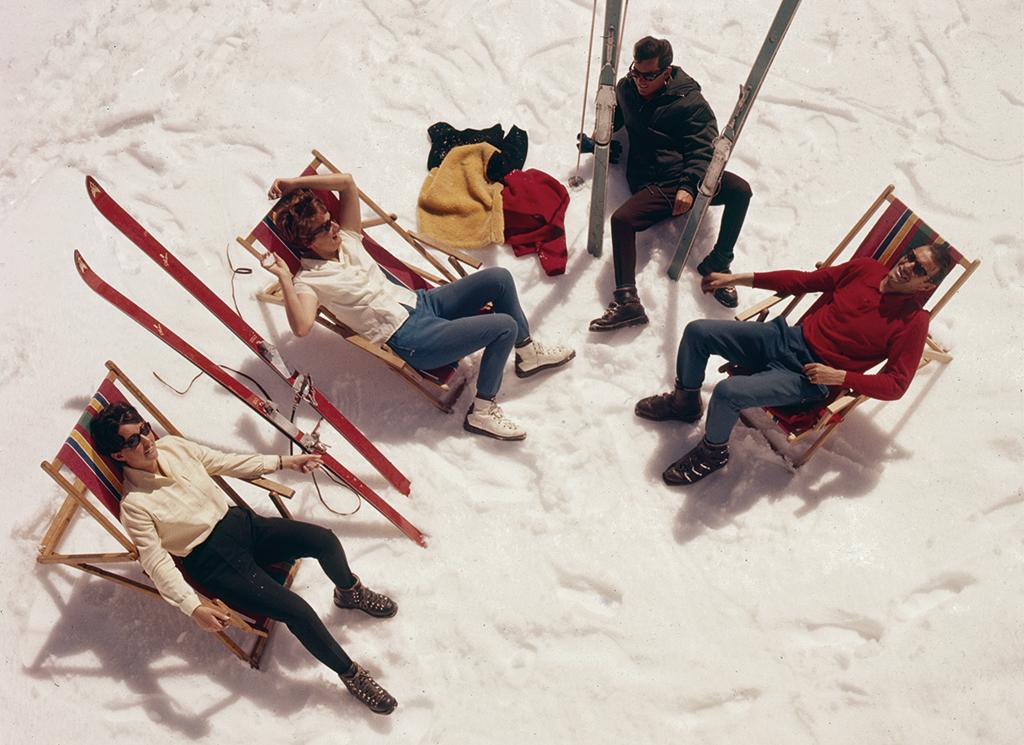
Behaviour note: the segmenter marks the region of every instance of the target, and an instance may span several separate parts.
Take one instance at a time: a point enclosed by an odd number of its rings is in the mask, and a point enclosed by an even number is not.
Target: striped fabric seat
[[[900,200],[893,197],[889,205],[863,239],[851,258],[872,257],[889,267],[893,266],[907,249],[918,245],[944,242],[937,232],[929,226]],[[789,407],[764,407],[776,423],[790,436],[796,437],[821,424],[821,420],[828,407],[843,391],[839,388],[834,388],[830,396],[818,405],[809,408]],[[831,300],[831,293],[823,293],[803,315],[801,319]],[[953,262],[962,261],[961,254],[949,245]],[[839,422],[841,414],[833,414],[826,423]]]
[[[90,432],[90,424],[95,416],[107,405],[120,402],[129,403],[112,379],[106,378],[95,392],[58,453],[60,460],[116,518],[120,518],[120,503],[123,493],[123,470],[120,462],[99,453],[95,448]],[[262,567],[279,583],[284,584],[294,562],[284,562]],[[187,582],[200,594],[210,597],[208,592],[185,572],[178,557],[174,557],[175,562]],[[240,607],[234,609],[252,618],[254,626],[265,628],[269,619]]]
[[[89,429],[90,424],[97,413],[110,403],[128,402],[112,380],[105,379],[94,394],[58,453],[58,457],[85,485],[114,516],[119,519],[122,490],[122,465],[108,456],[100,455],[94,448]]]

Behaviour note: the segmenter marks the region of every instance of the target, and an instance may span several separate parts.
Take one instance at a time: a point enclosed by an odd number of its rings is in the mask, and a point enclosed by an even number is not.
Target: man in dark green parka
[[[636,233],[689,210],[712,157],[713,142],[718,133],[715,115],[702,95],[700,85],[677,66],[672,66],[672,47],[668,41],[647,36],[636,43],[630,72],[616,86],[615,130],[625,127],[629,136],[627,179],[632,195],[611,216],[615,285],[614,298],[602,316],[590,322],[591,331],[607,331],[649,322],[637,293],[635,275]],[[744,179],[726,170],[719,191],[710,204],[725,206],[717,244],[697,268],[703,276],[711,272],[729,273],[734,250],[752,192]],[[715,298],[726,307],[737,307],[736,291],[731,287],[716,291]]]

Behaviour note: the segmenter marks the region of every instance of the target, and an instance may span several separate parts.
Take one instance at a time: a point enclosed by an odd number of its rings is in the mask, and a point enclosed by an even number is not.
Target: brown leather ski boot
[[[629,326],[648,324],[649,320],[639,299],[635,285],[614,289],[614,298],[607,308],[602,316],[591,321],[589,325],[589,331],[609,331]]]
[[[375,592],[364,586],[357,576],[353,574],[356,580],[355,586],[347,589],[335,588],[334,593],[334,602],[337,607],[344,609],[357,609],[377,618],[385,618],[394,616],[398,609],[397,603],[385,595]]]
[[[357,663],[353,662],[353,669],[349,675],[341,675],[341,680],[351,694],[376,714],[387,715],[394,711],[397,706],[397,700],[380,686],[366,670]]]
[[[642,399],[635,405],[635,414],[640,417],[655,421],[676,420],[691,423],[698,421],[704,412],[699,389],[689,390],[677,387],[670,392],[651,396]]]

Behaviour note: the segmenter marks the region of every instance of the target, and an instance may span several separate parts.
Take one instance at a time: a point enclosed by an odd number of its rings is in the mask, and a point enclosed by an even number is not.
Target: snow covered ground
[[[304,565],[296,584],[355,658],[370,668],[401,703],[390,719],[371,716],[282,629],[257,673],[237,662],[172,608],[78,572],[34,564],[36,547],[60,495],[36,464],[53,456],[111,357],[187,432],[210,444],[232,450],[281,451],[283,439],[204,378],[180,398],[151,377],[150,370],[183,387],[194,369],[88,291],[72,268],[72,249],[81,249],[96,271],[219,362],[256,376],[277,397],[285,391],[242,346],[92,209],[82,183],[90,173],[224,298],[232,292],[228,264],[256,266],[232,241],[263,213],[269,180],[297,171],[317,146],[390,210],[411,221],[429,147],[425,129],[441,119],[463,128],[518,124],[530,133],[529,165],[566,180],[574,168],[590,7],[584,0],[330,2],[3,0],[0,64],[3,313],[0,371],[6,492],[0,588],[0,732],[9,743],[351,742],[454,743],[1019,743],[1024,682],[1024,505],[1022,420],[1024,77],[1022,10],[1017,2],[808,2],[800,9],[731,162],[755,190],[735,270],[808,267],[827,253],[886,183],[982,268],[932,326],[956,360],[924,371],[902,402],[865,405],[807,468],[789,473],[756,431],[737,429],[729,469],[686,491],[663,486],[660,471],[697,441],[696,429],[641,422],[631,414],[635,399],[667,388],[680,331],[691,318],[729,316],[698,289],[691,268],[677,285],[663,275],[680,224],[659,227],[640,237],[640,284],[652,325],[596,339],[585,328],[609,298],[611,263],[585,254],[588,187],[575,193],[566,219],[571,251],[567,275],[548,279],[532,257],[516,260],[503,246],[480,253],[485,262],[512,270],[539,339],[571,342],[579,355],[568,369],[537,380],[506,379],[500,402],[531,434],[520,445],[485,441],[462,432],[461,413],[447,417],[325,331],[291,340],[282,313],[254,302],[262,271],[234,280],[239,308],[301,367],[310,370],[338,404],[414,481],[412,500],[403,499],[340,443],[336,454],[432,536],[429,550],[418,549],[368,507],[349,520],[327,514],[307,482],[295,478],[297,514],[337,530],[358,573],[402,604],[393,621],[360,620],[331,609],[329,583],[315,565]],[[723,122],[772,17],[772,2],[681,3],[632,0],[625,29],[628,45],[647,32],[669,38]],[[714,209],[694,254],[710,248],[719,215]],[[93,536],[83,520],[72,536],[85,551]],[[351,495],[333,487],[326,498],[344,509]],[[617,171],[609,202],[627,193]]]

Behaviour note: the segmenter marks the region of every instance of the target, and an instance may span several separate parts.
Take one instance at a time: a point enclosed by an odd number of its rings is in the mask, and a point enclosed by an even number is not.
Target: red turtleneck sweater
[[[810,272],[784,270],[754,274],[753,286],[786,295],[814,292],[831,293],[831,297],[810,311],[801,322],[805,340],[812,352],[827,365],[846,371],[845,385],[856,393],[883,400],[896,400],[905,393],[917,369],[928,332],[929,314],[921,307],[927,296],[920,294],[881,293],[879,287],[888,270],[883,264],[869,257]],[[884,359],[887,364],[876,374],[864,374]]]

